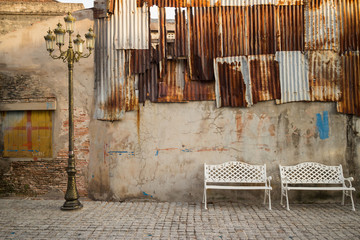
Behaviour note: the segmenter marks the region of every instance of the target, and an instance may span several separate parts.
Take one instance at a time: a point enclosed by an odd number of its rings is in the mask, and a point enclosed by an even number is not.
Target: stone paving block
[[[288,211],[279,205],[274,204],[272,212],[261,206],[243,203],[229,203],[225,202],[209,204],[209,209],[204,211],[202,203],[191,203],[143,202],[139,201],[131,202],[103,202],[83,201],[84,209],[76,211],[64,212],[59,209],[64,201],[50,200],[8,199],[0,199],[0,239],[222,239],[360,239],[360,212],[352,212],[349,205],[343,206],[336,204],[292,204],[292,210]]]

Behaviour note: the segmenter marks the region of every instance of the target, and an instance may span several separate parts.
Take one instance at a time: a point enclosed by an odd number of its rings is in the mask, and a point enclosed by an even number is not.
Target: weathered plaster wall
[[[174,201],[201,201],[203,189],[203,163],[214,164],[232,160],[244,161],[253,164],[267,164],[268,174],[273,177],[273,199],[280,199],[278,164],[289,165],[307,161],[313,161],[331,165],[342,164],[346,175],[352,172],[358,179],[359,173],[348,168],[351,163],[358,168],[360,162],[358,155],[351,160],[346,160],[347,138],[347,116],[336,112],[336,105],[332,103],[293,103],[276,105],[271,101],[258,104],[250,108],[225,108],[217,109],[214,102],[195,102],[180,104],[156,104],[148,102],[136,112],[128,112],[122,122],[107,122],[92,120],[90,125],[91,137],[89,195],[97,199],[122,199],[134,197],[142,197]],[[239,199],[254,200],[262,197],[264,193],[255,191],[249,192],[210,191],[209,197],[216,200],[229,199]],[[296,192],[292,197],[301,201],[309,201],[320,198],[330,202],[329,192],[315,193]],[[328,125],[322,116],[328,114]],[[326,131],[327,125],[329,129],[327,138]],[[359,142],[357,139],[357,146],[353,149],[358,149]]]
[[[49,27],[54,28],[58,22],[63,22],[63,16],[59,16],[23,29],[0,36],[0,75],[1,79],[0,90],[1,94],[0,102],[13,101],[36,101],[44,97],[56,97],[57,107],[53,114],[53,158],[44,158],[37,156],[27,159],[15,159],[1,158],[0,161],[5,170],[0,175],[2,185],[14,192],[23,192],[25,187],[28,194],[43,194],[54,189],[66,190],[67,176],[65,170],[67,164],[68,148],[68,75],[67,64],[59,60],[52,60],[46,51],[44,37]],[[89,159],[89,152],[90,142],[89,133],[90,113],[93,102],[94,64],[93,56],[87,59],[81,59],[80,63],[75,63],[74,73],[75,143],[75,150],[78,174],[77,176],[79,195],[87,195],[87,170]],[[83,35],[87,32],[89,27],[93,25],[92,10],[82,10],[73,14],[77,19],[75,31]]]

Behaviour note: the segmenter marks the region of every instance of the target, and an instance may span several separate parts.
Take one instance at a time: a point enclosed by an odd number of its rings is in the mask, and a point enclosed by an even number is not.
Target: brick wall
[[[56,154],[52,159],[44,159],[35,157],[32,159],[10,159],[0,158],[0,195],[7,195],[12,194],[34,196],[42,195],[48,192],[52,189],[57,189],[62,191],[65,193],[67,186],[67,175],[66,171],[68,152],[68,145],[66,142],[61,149]],[[89,125],[90,119],[89,115],[84,112],[80,112],[75,109],[74,123],[75,125],[74,129],[75,149],[77,177],[77,188],[80,196],[88,196],[87,186],[90,140],[89,137]],[[62,122],[61,130],[66,136],[68,133],[68,119]]]

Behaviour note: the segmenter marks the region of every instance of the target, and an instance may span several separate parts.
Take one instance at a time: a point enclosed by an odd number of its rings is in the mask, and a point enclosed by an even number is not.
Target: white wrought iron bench
[[[217,165],[210,165],[204,164],[204,188],[203,201],[205,209],[207,209],[207,189],[216,189],[239,190],[265,190],[264,199],[264,205],[266,202],[266,196],[268,196],[269,206],[269,210],[271,210],[271,201],[270,192],[272,189],[270,182],[272,178],[266,176],[266,164],[262,165],[252,165],[241,162],[233,161]]]
[[[352,191],[356,191],[354,187],[352,187],[351,181],[353,181],[353,177],[344,178],[343,173],[342,166],[329,166],[318,163],[312,162],[306,162],[293,166],[283,166],[279,165],[280,170],[281,184],[281,205],[283,205],[283,196],[287,197],[286,198],[287,204],[287,210],[291,210],[289,208],[288,191],[295,190],[318,190],[343,191],[342,202],[344,206],[345,196],[349,196],[351,198],[352,206],[352,210],[355,211],[355,209],[352,195]],[[321,186],[316,186],[318,184]]]

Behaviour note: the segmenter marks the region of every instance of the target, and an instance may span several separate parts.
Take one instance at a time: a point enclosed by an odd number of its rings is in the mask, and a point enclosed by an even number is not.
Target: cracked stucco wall
[[[217,164],[233,160],[243,161],[253,164],[267,164],[267,173],[273,177],[272,199],[280,199],[278,164],[289,165],[307,161],[319,162],[329,165],[343,165],[345,175],[358,174],[351,171],[349,163],[352,161],[359,166],[359,160],[356,155],[350,162],[346,160],[347,142],[347,116],[336,112],[336,103],[292,103],[277,105],[271,101],[258,104],[250,108],[216,108],[214,102],[196,102],[173,104],[157,104],[148,102],[136,112],[128,112],[124,120],[113,123],[91,120],[91,144],[89,182],[90,196],[96,199],[112,199],[119,200],[136,197],[155,199],[162,201],[201,201],[203,190],[203,163]],[[227,200],[262,201],[263,191],[225,191],[215,190],[209,192],[209,200]],[[340,201],[341,194],[328,192],[306,192],[298,191],[291,194],[292,201]]]

